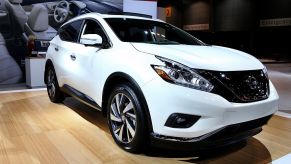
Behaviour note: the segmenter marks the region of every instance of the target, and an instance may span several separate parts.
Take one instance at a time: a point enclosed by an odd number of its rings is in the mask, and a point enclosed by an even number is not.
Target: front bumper
[[[148,106],[152,124],[152,132],[157,135],[170,137],[185,138],[196,138],[217,131],[230,125],[232,125],[258,119],[267,116],[271,115],[278,110],[278,95],[272,83],[270,81],[270,94],[268,98],[264,100],[250,103],[232,103],[220,96],[212,93],[205,92],[168,83],[164,81],[160,78],[156,78],[142,87],[143,92]],[[173,128],[165,126],[166,121],[172,113],[179,113],[200,116],[202,117],[192,126],[188,128]]]
[[[193,138],[181,138],[162,136],[157,134],[151,133],[151,144],[156,147],[179,150],[199,150],[215,148],[232,144],[246,139],[257,134],[262,131],[262,126],[266,124],[272,115],[262,118],[242,123],[231,125],[225,127],[204,135],[199,137]]]

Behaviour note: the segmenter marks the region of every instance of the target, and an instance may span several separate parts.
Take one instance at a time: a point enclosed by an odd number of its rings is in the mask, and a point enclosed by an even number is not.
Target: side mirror
[[[82,35],[80,39],[80,43],[85,45],[88,46],[95,46],[102,45],[102,37],[100,35],[96,34],[84,34],[86,35]]]

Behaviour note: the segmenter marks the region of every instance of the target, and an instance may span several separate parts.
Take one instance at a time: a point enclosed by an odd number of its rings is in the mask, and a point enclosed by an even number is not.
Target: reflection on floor
[[[286,63],[282,64],[266,64],[267,68],[269,72],[269,76],[277,90],[280,97],[279,102],[279,110],[283,112],[290,113],[291,111],[291,86],[290,88],[291,80],[291,63]]]
[[[111,136],[107,127],[106,119],[102,117],[101,113],[82,104],[71,98],[66,99],[64,104],[54,104],[50,102],[45,91],[36,91],[38,92],[6,93],[0,94],[0,163],[100,163],[168,163],[182,163],[186,162],[203,163],[268,163],[285,155],[291,153],[291,119],[275,116],[271,120],[268,125],[264,127],[264,131],[246,142],[223,148],[215,150],[202,152],[179,152],[163,150],[152,148],[148,153],[138,155],[127,153],[116,146]]]
[[[279,110],[282,112],[289,114],[291,114],[291,110]]]

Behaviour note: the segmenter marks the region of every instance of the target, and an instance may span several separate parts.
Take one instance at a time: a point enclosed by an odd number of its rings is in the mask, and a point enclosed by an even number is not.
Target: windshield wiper
[[[164,41],[160,42],[152,42],[152,44],[165,45],[173,45],[180,44],[180,43],[172,41],[167,41],[163,42]]]

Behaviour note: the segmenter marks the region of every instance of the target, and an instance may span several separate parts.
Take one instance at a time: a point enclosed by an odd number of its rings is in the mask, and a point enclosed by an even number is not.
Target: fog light
[[[192,126],[199,120],[201,116],[191,115],[176,113],[174,113],[170,115],[165,124],[165,126],[173,128],[188,128]]]

